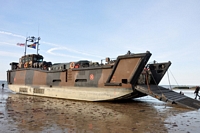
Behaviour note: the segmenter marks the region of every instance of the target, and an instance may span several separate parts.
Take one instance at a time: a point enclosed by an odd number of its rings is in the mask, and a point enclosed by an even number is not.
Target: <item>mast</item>
[[[37,40],[38,40],[37,43],[37,55],[38,53],[39,47],[40,43],[39,45],[39,40],[42,38],[38,37]]]
[[[33,36],[31,38],[30,36],[26,38],[25,47],[25,52],[24,53],[26,57],[27,42],[31,42],[37,44],[37,55],[38,53],[39,47],[40,43],[39,45],[39,40],[42,38],[39,37],[37,38]]]
[[[26,52],[27,44],[27,39],[26,37],[25,48],[24,56],[26,56]]]

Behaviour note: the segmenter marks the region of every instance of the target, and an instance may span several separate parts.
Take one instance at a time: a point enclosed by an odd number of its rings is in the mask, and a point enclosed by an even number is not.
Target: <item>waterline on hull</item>
[[[32,95],[41,96],[58,98],[69,99],[77,100],[90,101],[102,101],[111,100],[128,95],[134,92],[132,88],[110,88],[84,87],[58,87],[40,86],[22,85],[8,85],[9,88],[13,91],[21,94]]]

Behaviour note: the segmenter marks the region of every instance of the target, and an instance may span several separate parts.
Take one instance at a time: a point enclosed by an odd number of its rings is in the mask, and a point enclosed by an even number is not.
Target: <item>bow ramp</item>
[[[137,90],[141,92],[151,96],[155,98],[165,102],[169,102],[173,104],[175,104],[189,108],[195,109],[199,109],[200,107],[200,101],[196,100],[181,94],[171,90],[165,88],[160,86],[154,85],[138,85],[134,88]]]

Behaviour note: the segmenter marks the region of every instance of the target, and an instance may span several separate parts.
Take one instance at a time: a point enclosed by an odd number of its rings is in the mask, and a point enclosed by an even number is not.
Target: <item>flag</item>
[[[18,46],[25,46],[25,43],[17,43]]]
[[[26,46],[28,46],[28,47],[36,49],[36,46],[37,42],[34,43]]]

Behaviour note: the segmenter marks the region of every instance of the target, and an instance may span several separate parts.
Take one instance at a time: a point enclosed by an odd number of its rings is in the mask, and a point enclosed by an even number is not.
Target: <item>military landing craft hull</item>
[[[118,56],[116,60],[110,60],[110,58],[106,58],[106,62],[104,65],[103,63],[99,64],[96,62],[91,62],[84,60],[76,62],[62,63],[53,64],[53,66],[51,62],[43,62],[43,56],[36,54],[21,56],[19,63],[11,62],[11,70],[7,70],[7,80],[9,88],[15,92],[22,94],[68,99],[90,101],[100,101],[123,100],[131,99],[149,95],[162,101],[180,105],[189,108],[196,109],[200,109],[200,102],[198,101],[158,85],[168,69],[171,64],[171,62],[158,63],[154,61],[153,63],[147,64],[148,61],[151,55],[151,53],[147,51],[146,53],[132,54],[129,51],[126,55]]]
[[[11,70],[7,71],[7,79],[9,88],[15,92],[23,94],[32,95],[52,97],[69,99],[91,101],[100,101],[117,100],[137,98],[138,97],[145,96],[147,95],[138,91],[133,87],[138,83],[138,79],[151,55],[151,53],[147,51],[146,53],[133,54],[129,54],[118,56],[116,60],[112,61],[108,60],[106,64],[95,65],[93,64],[86,65],[82,64],[81,66],[81,61],[74,63],[74,62],[63,64],[56,64],[51,66],[52,69],[44,69],[44,67],[36,67],[36,68],[31,65],[27,66],[25,63],[23,67],[19,68],[13,65],[19,65],[16,63],[11,63]],[[29,58],[31,56],[27,55]]]

